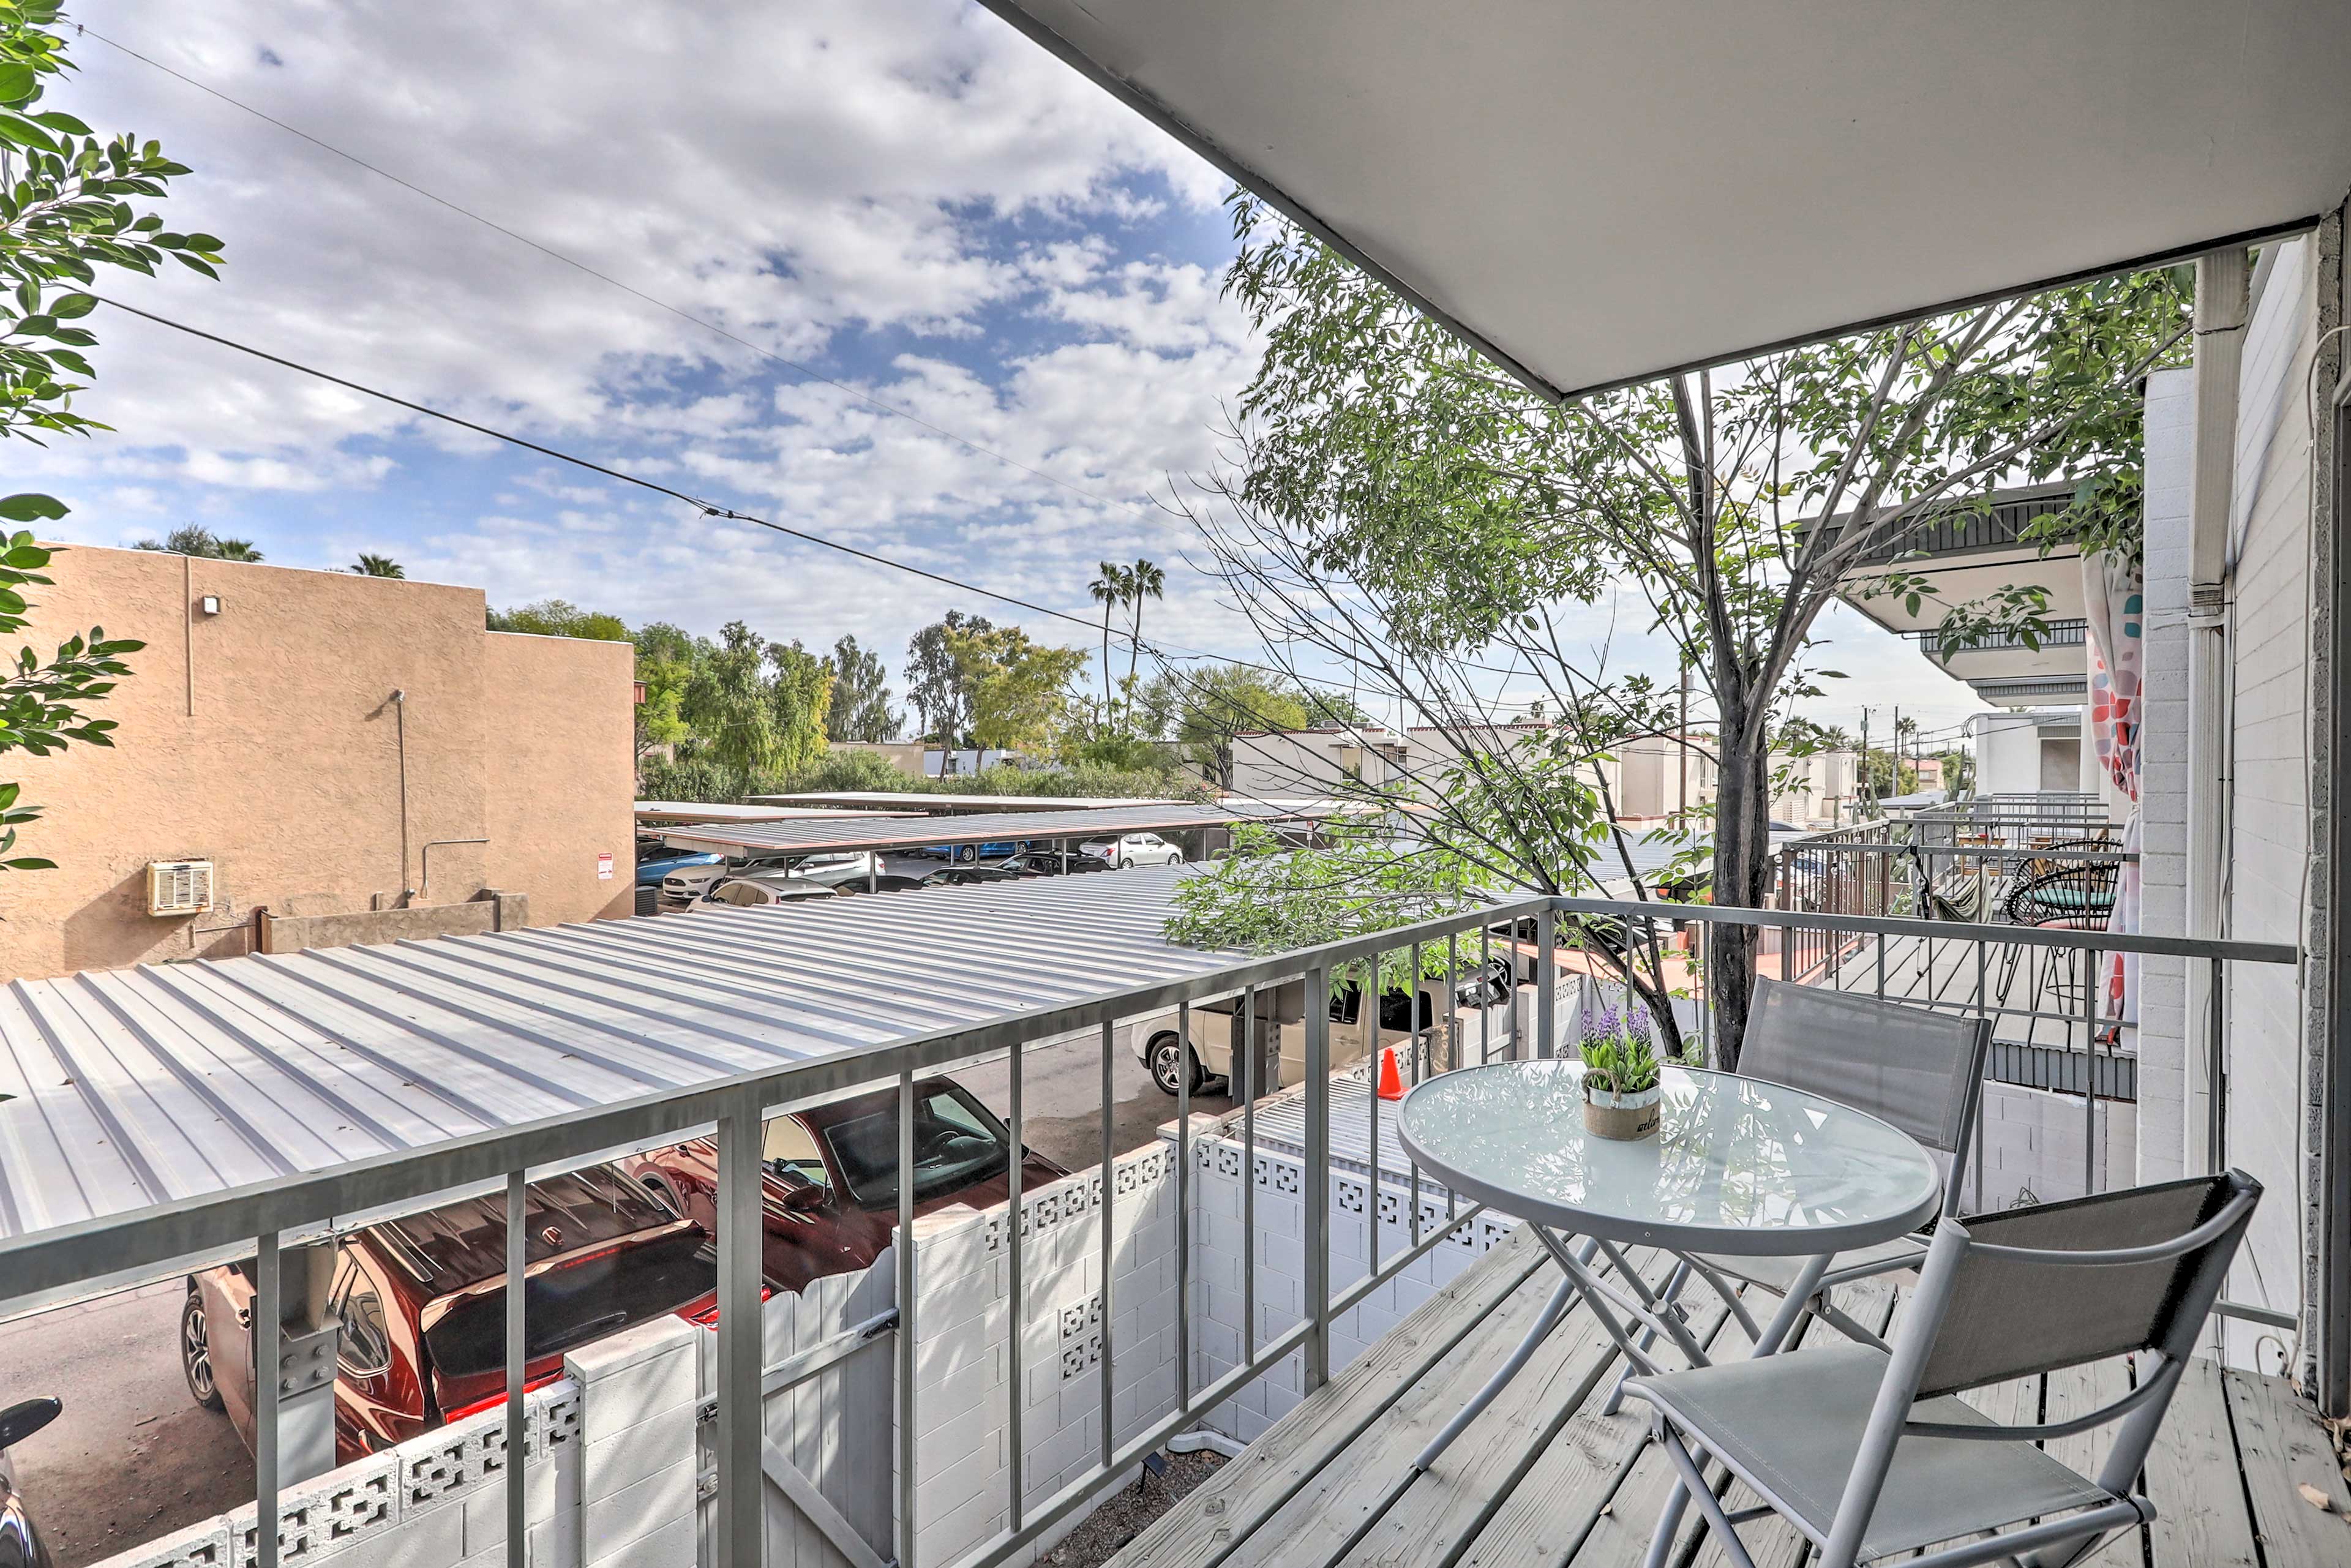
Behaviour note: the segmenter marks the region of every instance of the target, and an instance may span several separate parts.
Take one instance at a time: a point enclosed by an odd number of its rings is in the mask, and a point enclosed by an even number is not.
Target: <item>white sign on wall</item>
[[[599,880],[611,880],[614,873],[614,856],[611,852],[599,853],[597,873]]]

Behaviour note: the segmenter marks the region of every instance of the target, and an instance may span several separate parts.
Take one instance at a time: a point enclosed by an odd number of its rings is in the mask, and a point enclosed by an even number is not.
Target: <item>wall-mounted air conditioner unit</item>
[[[148,866],[148,901],[150,915],[163,916],[202,913],[213,906],[214,862],[204,860],[151,862]]]

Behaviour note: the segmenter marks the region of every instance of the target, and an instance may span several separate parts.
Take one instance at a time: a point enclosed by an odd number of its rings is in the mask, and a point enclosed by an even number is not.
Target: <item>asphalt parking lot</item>
[[[225,1416],[202,1409],[192,1401],[179,1368],[177,1333],[185,1282],[176,1278],[0,1326],[0,1404],[45,1395],[61,1399],[65,1410],[49,1427],[11,1452],[25,1497],[57,1568],[78,1568],[248,1501],[255,1496],[252,1460]]]

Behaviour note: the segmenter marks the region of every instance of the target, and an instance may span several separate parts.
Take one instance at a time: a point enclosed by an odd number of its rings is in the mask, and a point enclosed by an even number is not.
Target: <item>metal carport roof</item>
[[[1180,867],[1102,876],[580,925],[13,981],[0,996],[0,1240],[566,1113],[1085,999],[1131,986],[1206,973],[1230,957],[1172,946],[1159,934]]]
[[[892,820],[878,812],[829,820],[737,825],[702,824],[664,831],[664,841],[680,848],[775,853],[820,853],[983,842],[1091,839],[1130,832],[1192,830],[1252,822],[1322,820],[1349,809],[1336,802],[1271,803],[1232,801],[1215,806],[1173,802],[1081,810],[1052,810]]]
[[[1539,391],[1567,395],[1733,359],[1761,348],[2306,225],[2351,188],[2351,6],[2307,0],[1988,0],[1906,6],[1877,0],[1497,0],[1307,5],[1247,0],[982,0],[989,8],[1394,286]]]
[[[880,815],[901,816],[920,814],[908,812],[875,812],[849,808],[798,807],[780,805],[638,800],[634,805],[634,819],[640,826],[679,823],[776,821]]]

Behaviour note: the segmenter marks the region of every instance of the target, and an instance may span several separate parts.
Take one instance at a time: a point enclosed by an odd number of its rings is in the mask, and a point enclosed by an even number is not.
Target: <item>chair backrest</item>
[[[2262,1188],[2249,1175],[2231,1172],[1947,1221],[1938,1231],[1936,1249],[1957,1253],[1945,1268],[1922,1275],[1919,1301],[1935,1291],[1933,1343],[1924,1358],[1916,1396],[1924,1398],[2150,1349],[2185,1357],[2219,1291]],[[2177,1245],[2208,1226],[2212,1233],[2183,1249]]]
[[[1746,1076],[1778,1082],[1876,1115],[1935,1150],[1958,1158],[1972,1131],[1991,1033],[1990,1020],[1945,1014],[1855,993],[1758,978],[1738,1068]]]

